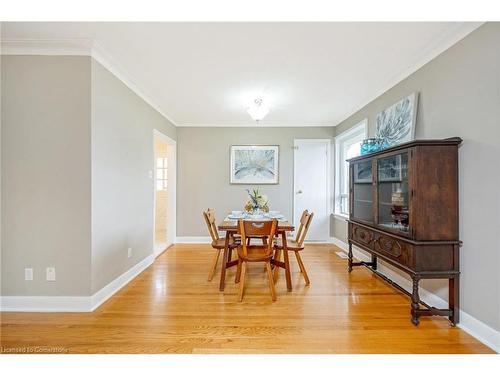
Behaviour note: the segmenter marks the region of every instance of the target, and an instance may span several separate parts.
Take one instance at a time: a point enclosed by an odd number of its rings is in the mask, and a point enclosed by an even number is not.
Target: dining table
[[[219,289],[220,291],[224,291],[225,285],[226,269],[238,265],[238,259],[232,260],[232,250],[229,246],[231,237],[237,234],[238,230],[238,220],[234,218],[233,220],[229,214],[218,226],[218,230],[221,232],[225,232],[225,243]],[[276,234],[281,237],[283,250],[283,261],[281,261],[279,257],[275,255],[271,261],[271,265],[274,267],[275,275],[277,275],[277,271],[282,267],[285,271],[286,283],[288,291],[292,291],[292,285],[289,258],[287,248],[287,234],[288,234],[294,231],[294,227],[290,222],[285,219],[278,220],[278,225]],[[254,220],[258,221],[263,220],[270,220],[270,218],[264,216],[260,218],[252,217],[242,218],[242,220]]]

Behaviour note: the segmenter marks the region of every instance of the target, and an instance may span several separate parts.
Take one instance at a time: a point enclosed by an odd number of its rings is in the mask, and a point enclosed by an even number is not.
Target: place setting
[[[248,196],[245,202],[244,210],[233,210],[226,218],[226,220],[259,220],[263,221],[275,219],[279,221],[286,221],[285,216],[276,210],[269,210],[268,199],[266,195],[260,193],[258,189],[255,189],[251,191],[247,189]]]

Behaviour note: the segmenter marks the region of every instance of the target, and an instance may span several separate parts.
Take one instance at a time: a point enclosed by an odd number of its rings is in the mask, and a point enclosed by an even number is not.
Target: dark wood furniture
[[[413,282],[411,297],[411,322],[418,326],[420,316],[437,315],[447,316],[453,326],[459,322],[459,249],[460,245],[458,219],[458,147],[463,140],[457,137],[441,140],[418,140],[399,145],[382,151],[349,159],[349,179],[350,183],[348,233],[349,250],[348,259],[348,268],[350,273],[354,266],[364,265],[380,275],[377,271],[377,258],[380,258],[410,275]],[[441,309],[429,306],[419,300],[418,285],[421,279],[444,279],[449,279],[449,309]],[[353,262],[352,245],[355,245],[371,254],[371,262]]]
[[[226,232],[225,239],[225,245],[223,257],[223,264],[221,274],[219,289],[220,291],[224,291],[225,287],[225,279],[226,269],[238,265],[238,260],[231,260],[230,245],[231,239],[238,231],[237,221],[233,220],[225,220],[218,226],[218,230]],[[276,261],[273,259],[271,263],[273,266],[285,269],[286,283],[288,291],[292,291],[291,275],[288,252],[284,250],[284,262]],[[286,221],[278,221],[277,235],[281,236],[281,240],[285,248],[287,248],[287,242],[286,233],[294,231],[294,226]]]

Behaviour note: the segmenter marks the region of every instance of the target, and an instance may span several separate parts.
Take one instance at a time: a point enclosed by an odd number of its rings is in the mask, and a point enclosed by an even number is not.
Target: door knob
[[[302,194],[303,193],[302,190],[299,190],[295,193],[298,194]]]

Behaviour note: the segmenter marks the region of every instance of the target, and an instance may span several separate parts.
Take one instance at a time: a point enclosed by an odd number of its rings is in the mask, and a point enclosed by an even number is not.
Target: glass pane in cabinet
[[[373,222],[372,205],[373,207],[372,192],[372,182],[373,178],[372,169],[372,160],[355,163],[353,166],[353,211],[352,216],[353,218],[367,222]]]
[[[398,232],[409,233],[409,211],[408,166],[408,153],[402,153],[391,156],[378,159],[377,163],[378,183],[378,225]]]

